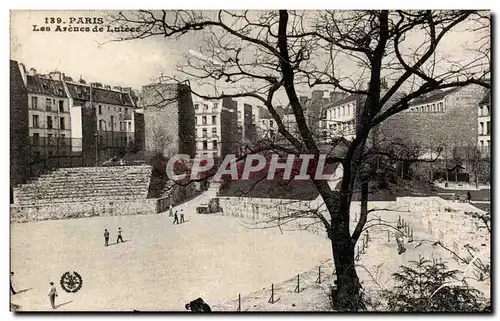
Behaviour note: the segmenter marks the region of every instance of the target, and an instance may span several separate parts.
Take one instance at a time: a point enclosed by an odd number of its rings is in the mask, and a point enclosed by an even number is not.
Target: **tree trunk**
[[[335,263],[337,282],[337,297],[332,298],[333,300],[334,308],[339,311],[357,311],[359,308],[359,296],[360,284],[355,267],[355,242],[352,241],[350,234],[348,222],[343,221],[332,224],[332,232],[331,239],[333,258]],[[347,203],[341,199],[341,209],[343,207],[342,203]]]

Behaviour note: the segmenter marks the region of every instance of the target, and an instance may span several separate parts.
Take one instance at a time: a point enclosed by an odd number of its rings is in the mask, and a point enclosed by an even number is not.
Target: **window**
[[[48,98],[46,100],[46,109],[47,111],[51,111],[52,107],[52,100]]]
[[[482,122],[480,122],[479,134],[482,135],[484,132],[484,123]]]
[[[216,127],[212,127],[212,137],[217,137],[217,128]]]
[[[205,137],[203,138],[207,137],[207,130],[208,129],[204,128],[202,130],[202,137]]]
[[[102,105],[98,105],[98,114],[101,115],[102,113]],[[109,112],[109,108],[108,106],[108,110]]]
[[[64,111],[64,102],[63,100],[59,100],[59,112],[63,113]]]
[[[39,128],[39,117],[38,115],[34,115],[32,116],[32,120],[33,122],[32,127],[37,128]]]
[[[347,108],[347,115],[350,115],[350,105],[348,105]]]
[[[52,134],[47,134],[47,141],[48,145],[52,145]]]
[[[110,130],[113,131],[114,127],[114,116],[110,116]]]
[[[216,124],[217,123],[217,119],[216,115],[213,115],[212,118],[212,124]]]
[[[487,121],[486,124],[486,135],[490,135],[491,134],[491,130],[490,121]]]
[[[214,103],[213,105],[213,109],[217,109],[218,107],[218,103]]]
[[[484,146],[484,141],[482,140],[480,140],[480,145],[483,146]]]
[[[199,109],[199,104],[194,104],[194,109],[197,110]]]
[[[269,123],[270,123],[270,127],[274,127],[274,123],[273,120],[270,120]]]
[[[40,144],[40,137],[39,133],[34,133],[33,136],[33,145],[35,146],[39,146]]]
[[[38,109],[38,97],[34,96],[31,101],[32,105],[31,107],[35,110]]]
[[[52,129],[53,127],[52,117],[51,116],[47,116],[47,127],[48,129]]]
[[[208,105],[206,104],[204,104],[204,110],[208,110]]]
[[[65,119],[64,117],[60,117],[60,128],[61,130],[65,130]]]
[[[202,124],[205,125],[207,124],[207,117],[206,116],[202,116]]]
[[[212,141],[213,149],[218,149],[218,144],[217,140],[214,140]]]
[[[356,112],[356,107],[354,104],[352,107],[352,112],[354,116]]]
[[[345,106],[343,106],[342,109],[342,116],[345,116]]]
[[[208,143],[205,139],[202,143],[203,145],[202,149],[206,150],[207,148],[208,150]]]
[[[131,122],[128,122],[128,130],[131,131],[132,131],[131,126]]]

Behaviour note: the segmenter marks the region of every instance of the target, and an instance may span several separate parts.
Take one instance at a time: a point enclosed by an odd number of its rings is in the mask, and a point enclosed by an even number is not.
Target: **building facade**
[[[360,95],[353,95],[329,104],[325,108],[326,112],[326,116],[321,125],[322,133],[322,140],[330,141],[332,136],[336,137],[341,136],[350,141],[354,139],[356,131],[357,111],[359,107],[364,101]]]
[[[478,139],[477,143],[482,155],[485,157],[489,157],[491,152],[491,103],[490,105],[491,94],[490,90],[488,90],[478,105]]]
[[[22,72],[17,61],[10,60],[10,182],[11,188],[15,187],[20,184],[25,183],[30,174],[29,172],[30,158],[29,118],[28,96],[28,92],[25,85]]]
[[[240,134],[243,132],[238,130],[238,110],[236,101],[228,98],[217,100],[208,100],[196,99],[194,104],[196,131],[196,153],[201,154],[208,155],[215,158],[223,158],[228,154],[233,154],[238,153],[241,140]]]
[[[160,153],[167,157],[180,153],[194,156],[196,149],[195,118],[195,114],[189,86],[185,84],[171,83],[154,83],[143,87],[139,99],[139,106],[143,109],[145,133],[145,151],[148,159],[156,154]]]
[[[73,152],[82,152],[86,164],[94,162],[101,162],[124,153],[127,147],[135,141],[135,129],[134,114],[136,107],[130,88],[113,87],[96,83],[87,84],[84,80],[74,81],[68,78],[64,82],[68,95],[72,121],[72,135],[73,143],[72,148]]]
[[[69,99],[64,87],[64,82],[60,79],[54,79],[49,75],[41,75],[33,68],[27,71],[24,65],[20,64],[20,69],[27,92],[29,134],[30,140],[30,162],[36,166],[39,163],[43,162],[45,167],[47,162],[50,167],[65,166],[71,153],[70,141],[71,135],[71,116],[70,112]]]
[[[379,135],[386,139],[398,138],[413,145],[435,152],[440,148],[448,159],[463,149],[476,146],[478,139],[478,105],[484,96],[484,89],[476,84],[444,91],[438,90],[418,99],[411,101],[408,109],[389,118],[380,125],[380,131]]]

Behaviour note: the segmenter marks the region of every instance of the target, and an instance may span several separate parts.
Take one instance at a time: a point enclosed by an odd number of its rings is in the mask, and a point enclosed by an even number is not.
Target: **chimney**
[[[113,89],[117,91],[121,91],[124,89],[120,86],[113,86]]]
[[[19,65],[20,72],[23,80],[24,85],[26,86],[27,84],[27,73],[25,65],[21,63],[17,64]]]
[[[104,89],[108,89],[107,90],[111,89],[111,86],[109,85],[104,85]]]
[[[102,84],[97,82],[95,82],[91,84],[92,86],[93,87],[98,88],[102,88]]]
[[[29,73],[29,75],[36,75],[37,74],[37,70],[34,68],[30,68]]]

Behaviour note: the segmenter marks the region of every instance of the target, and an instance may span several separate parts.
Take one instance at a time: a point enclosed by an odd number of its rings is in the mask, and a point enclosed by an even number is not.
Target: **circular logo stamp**
[[[63,274],[60,280],[60,284],[63,290],[69,293],[75,293],[79,291],[82,287],[83,285],[83,280],[80,274],[75,271],[71,272],[68,271]]]

